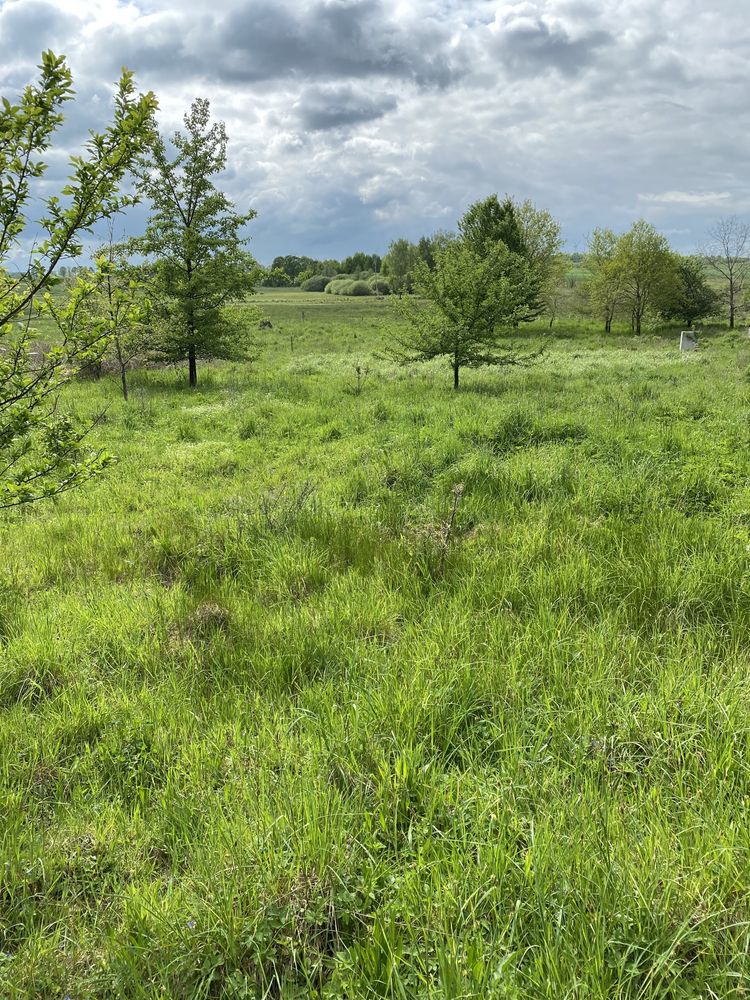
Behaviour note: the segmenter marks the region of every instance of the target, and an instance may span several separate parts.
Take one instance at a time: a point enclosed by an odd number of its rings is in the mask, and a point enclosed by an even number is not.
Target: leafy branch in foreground
[[[36,224],[41,233],[20,271],[11,266],[11,256],[21,253],[21,242],[31,223],[28,214],[36,195],[33,181],[43,178],[47,166],[39,156],[50,147],[54,134],[63,121],[62,106],[72,98],[72,77],[63,57],[44,52],[38,82],[27,86],[15,105],[3,97],[0,107],[0,508],[19,505],[69,490],[97,473],[107,461],[106,456],[82,447],[87,431],[58,413],[58,389],[79,370],[93,361],[106,348],[106,333],[99,323],[81,322],[101,274],[80,276],[66,301],[57,301],[50,290],[57,284],[55,272],[61,261],[81,256],[83,236],[99,223],[137,200],[119,189],[124,177],[152,140],[156,100],[152,94],[136,94],[132,73],[123,70],[117,89],[112,123],[102,132],[91,132],[82,154],[71,157],[71,176],[60,194],[46,199],[44,216]],[[41,313],[52,319],[60,332],[59,342],[45,354],[35,349],[34,316]]]
[[[452,368],[454,389],[458,389],[461,367],[524,365],[533,362],[542,352],[543,348],[523,353],[507,341],[508,331],[526,317],[530,292],[536,285],[534,271],[524,259],[501,242],[488,245],[481,254],[462,240],[455,242],[436,252],[432,271],[423,260],[417,264],[414,274],[415,297],[396,303],[395,307],[408,323],[408,333],[394,339],[388,354],[401,364],[426,361],[439,357],[448,357]]]

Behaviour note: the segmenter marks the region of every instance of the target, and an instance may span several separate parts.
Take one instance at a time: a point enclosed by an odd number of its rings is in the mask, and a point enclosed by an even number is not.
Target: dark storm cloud
[[[379,119],[397,107],[396,97],[389,94],[375,96],[364,94],[361,88],[357,89],[351,86],[338,86],[334,87],[316,86],[304,90],[301,97],[295,106],[295,110],[301,125],[305,130],[316,131],[350,126]]]
[[[414,81],[421,86],[447,86],[465,71],[464,59],[450,51],[448,32],[429,21],[416,22],[407,31],[389,16],[389,6],[379,0],[340,0],[312,3],[301,9],[262,1],[244,4],[229,14],[222,25],[219,42],[226,53],[224,68],[239,78],[250,80],[277,79],[291,75],[306,79],[359,78],[373,75]]]
[[[421,87],[444,87],[463,76],[467,68],[467,58],[451,44],[450,32],[428,18],[417,19],[407,27],[390,17],[388,5],[380,0],[319,0],[304,6],[259,0],[245,1],[226,12],[201,9],[188,13],[165,10],[145,17],[143,23],[113,26],[102,33],[97,59],[111,70],[124,63],[167,80],[196,76],[209,80],[252,83],[268,81],[358,79],[374,76],[412,81]]]
[[[511,14],[499,24],[494,45],[495,51],[505,64],[517,72],[526,75],[534,75],[551,70],[555,70],[566,76],[573,76],[594,63],[599,56],[600,50],[615,43],[612,34],[603,30],[592,30],[575,39],[563,26],[549,23],[538,15],[515,16]]]

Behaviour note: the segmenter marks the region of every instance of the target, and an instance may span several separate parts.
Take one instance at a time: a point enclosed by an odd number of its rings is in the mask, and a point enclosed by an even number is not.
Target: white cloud
[[[226,0],[210,6],[201,0],[0,0],[0,93],[13,95],[32,75],[41,50],[49,46],[68,53],[80,98],[69,109],[68,142],[79,142],[87,126],[105,122],[112,82],[123,62],[135,71],[139,86],[158,93],[163,128],[173,130],[194,96],[209,96],[214,113],[228,122],[231,164],[224,185],[242,207],[251,204],[260,212],[252,227],[255,251],[264,261],[283,251],[344,255],[360,247],[383,251],[392,238],[452,227],[469,202],[497,190],[531,198],[560,218],[569,246],[578,247],[596,224],[622,228],[645,213],[686,249],[699,242],[712,213],[729,215],[750,205],[750,109],[747,98],[750,57],[745,13],[735,0],[716,0],[709,10],[701,0],[553,0],[312,0],[304,5],[288,0]]]
[[[699,207],[710,207],[720,205],[730,200],[731,192],[716,192],[710,191],[704,192],[668,191],[657,194],[638,194],[638,200],[649,203],[668,205],[681,205]]]

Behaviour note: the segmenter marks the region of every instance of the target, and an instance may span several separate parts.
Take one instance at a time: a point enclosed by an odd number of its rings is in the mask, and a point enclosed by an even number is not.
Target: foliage
[[[527,250],[522,229],[515,204],[511,198],[506,196],[501,203],[495,193],[482,200],[473,203],[467,210],[459,223],[459,231],[462,239],[479,256],[486,254],[499,242],[503,243],[508,250],[525,258]]]
[[[720,276],[725,287],[725,300],[728,312],[728,319],[730,330],[734,328],[738,310],[743,305],[743,296],[750,279],[750,224],[736,216],[720,219],[710,230],[704,256],[710,267]]]
[[[71,74],[63,58],[44,52],[38,82],[27,86],[16,104],[4,98],[0,113],[0,507],[19,505],[70,490],[98,472],[108,462],[103,453],[85,446],[87,430],[59,410],[58,390],[76,371],[94,361],[106,346],[106,333],[99,324],[81,325],[79,319],[96,287],[96,279],[82,274],[64,304],[52,297],[56,271],[63,261],[81,256],[84,238],[98,222],[134,202],[134,198],[121,192],[121,182],[151,137],[156,102],[152,94],[136,95],[132,74],[124,70],[117,87],[113,122],[103,133],[92,132],[82,154],[71,158],[71,178],[60,194],[46,197],[45,214],[24,270],[11,273],[8,268],[30,226],[29,211],[43,195],[43,180],[47,166],[39,156],[48,150],[63,120],[62,107],[73,95]],[[55,346],[43,354],[34,345],[33,315],[37,310],[61,326],[61,336]]]
[[[719,296],[709,284],[704,261],[699,257],[680,257],[676,266],[676,280],[670,290],[669,296],[661,305],[661,312],[667,318],[678,318],[690,329],[696,321],[712,315],[719,305]]]
[[[342,261],[340,269],[343,273],[353,274],[367,271],[376,273],[380,271],[382,262],[381,256],[374,254],[367,254],[361,251],[359,251]]]
[[[393,291],[397,293],[410,292],[415,271],[420,258],[417,247],[407,239],[399,238],[391,243],[386,256],[383,260],[381,271],[384,275],[388,277]]]
[[[614,259],[614,265],[620,276],[621,302],[630,314],[632,331],[640,335],[644,318],[649,308],[658,309],[659,304],[673,296],[676,279],[676,258],[665,236],[657,232],[654,226],[644,220],[637,220],[629,230],[618,239]]]
[[[286,272],[279,268],[273,268],[270,270],[262,270],[259,274],[258,284],[262,287],[278,287],[276,288],[288,287],[293,284],[293,280]]]
[[[611,229],[602,229],[596,228],[590,238],[587,252],[583,260],[588,274],[583,286],[590,312],[603,320],[605,333],[611,333],[612,324],[624,298],[623,275],[617,255],[618,237]]]
[[[410,325],[410,332],[396,339],[392,354],[403,363],[428,361],[438,357],[448,357],[453,371],[455,390],[459,387],[460,368],[468,366],[525,364],[539,353],[522,353],[507,344],[507,330],[526,314],[529,287],[534,281],[527,261],[500,242],[488,244],[481,254],[464,241],[459,241],[436,253],[433,270],[422,260],[415,267],[414,289],[423,301],[407,301],[402,309]]]
[[[567,278],[570,264],[567,256],[563,254],[558,254],[552,259],[544,264],[545,278],[541,293],[541,297],[544,313],[548,318],[548,324],[551,329],[554,323],[570,300],[570,292],[567,282]]]
[[[501,203],[494,193],[484,200],[473,203],[459,222],[459,231],[463,240],[480,256],[487,254],[494,245],[501,244],[528,263],[527,298],[524,310],[517,310],[517,322],[529,322],[542,314],[553,291],[555,277],[553,273],[554,261],[561,244],[559,226],[546,211],[536,210],[529,200],[519,206],[508,196]]]
[[[312,292],[324,292],[331,279],[330,277],[322,275],[314,275],[302,282],[300,286],[303,291]]]
[[[339,261],[330,259],[324,260],[317,260],[307,256],[287,255],[274,258],[270,270],[272,272],[281,272],[290,280],[285,282],[280,279],[277,287],[294,283],[300,283],[306,279],[302,277],[305,273],[309,276],[320,274],[332,276],[343,269]]]
[[[381,275],[375,275],[369,279],[368,284],[372,292],[379,295],[389,295],[392,289],[390,280],[387,276]]]
[[[238,213],[226,195],[215,186],[214,177],[226,167],[227,136],[223,122],[210,123],[209,101],[198,98],[184,117],[185,132],[176,132],[170,139],[176,153],[171,159],[164,138],[157,138],[149,162],[144,164],[144,189],[153,203],[145,236],[133,243],[133,248],[153,259],[153,291],[155,312],[161,318],[160,345],[165,358],[188,361],[190,387],[197,385],[197,359],[237,359],[251,355],[255,346],[248,334],[248,324],[234,322],[227,306],[252,294],[258,276],[254,259],[243,249],[248,239],[240,234],[255,212]]]
[[[335,278],[326,285],[325,290],[328,294],[360,297],[372,294],[372,289],[369,283],[363,280],[357,280],[347,277]]]

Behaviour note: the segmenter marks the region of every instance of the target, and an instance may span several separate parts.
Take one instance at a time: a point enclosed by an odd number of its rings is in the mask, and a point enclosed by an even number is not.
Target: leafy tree
[[[719,296],[710,286],[707,279],[705,262],[699,257],[694,256],[680,258],[676,267],[676,278],[669,295],[662,306],[662,312],[665,317],[679,319],[689,327],[693,326],[694,322],[712,314],[719,305]]]
[[[127,374],[129,368],[136,359],[144,356],[152,345],[153,337],[150,324],[151,303],[148,297],[149,280],[146,269],[131,263],[128,257],[127,247],[111,240],[98,251],[97,262],[101,278],[95,295],[90,299],[88,315],[103,326],[109,342],[106,354],[114,361],[119,375],[123,397],[126,402],[129,397]]]
[[[366,254],[361,251],[359,251],[342,261],[341,266],[342,273],[353,274],[368,271],[376,273],[380,271],[382,263],[381,257],[376,254]]]
[[[223,308],[252,294],[257,278],[257,264],[243,248],[248,239],[239,234],[256,212],[237,213],[228,197],[216,187],[213,178],[225,168],[227,139],[223,122],[210,123],[209,101],[197,98],[184,118],[185,132],[176,132],[172,138],[175,154],[171,159],[161,136],[154,143],[151,167],[144,173],[144,187],[153,205],[145,236],[134,242],[134,248],[154,258],[153,300],[162,320],[161,348],[166,358],[188,361],[190,387],[197,386],[197,359],[246,358],[254,346],[237,314]]]
[[[605,332],[610,333],[614,319],[623,299],[623,277],[617,256],[618,236],[610,229],[595,229],[590,239],[587,254],[583,259],[590,276],[584,282],[583,291],[593,312],[603,319]]]
[[[529,199],[514,208],[523,241],[523,255],[530,265],[539,282],[540,289],[539,296],[542,310],[550,316],[550,328],[553,322],[561,301],[561,292],[564,274],[567,270],[567,261],[559,256],[562,243],[560,225],[548,211],[536,208]]]
[[[726,287],[725,298],[728,310],[729,328],[734,329],[737,311],[742,301],[743,292],[750,276],[750,225],[735,216],[719,220],[709,232],[708,244],[704,252],[705,259],[723,279]]]
[[[36,240],[23,270],[11,272],[8,265],[30,223],[29,211],[41,194],[34,182],[42,183],[47,166],[40,157],[50,146],[63,120],[62,106],[73,97],[72,75],[63,57],[44,52],[37,82],[27,86],[15,104],[4,98],[0,110],[0,508],[27,503],[64,492],[84,482],[107,465],[107,457],[84,446],[86,431],[57,410],[58,390],[80,369],[100,356],[107,343],[106,333],[99,324],[80,323],[81,316],[96,289],[98,277],[81,274],[63,304],[51,294],[61,264],[82,254],[82,238],[98,223],[135,201],[135,197],[121,192],[123,179],[153,138],[154,94],[136,94],[132,74],[124,70],[118,84],[112,122],[103,132],[92,132],[82,154],[71,159],[71,178],[60,194],[46,197],[44,217],[37,223],[43,234]],[[58,343],[42,357],[34,348],[33,316],[37,310],[55,318],[62,332]]]
[[[466,244],[480,256],[487,252],[500,241],[512,252],[525,257],[526,249],[523,232],[512,198],[506,196],[501,203],[495,193],[483,200],[473,203],[459,222],[459,232]]]
[[[656,307],[670,296],[676,279],[676,259],[665,236],[659,233],[654,226],[644,220],[639,220],[618,240],[613,263],[620,273],[623,305],[630,311],[632,330],[637,334],[641,333],[643,319],[649,307]]]
[[[560,248],[560,227],[547,212],[538,210],[528,200],[519,206],[508,196],[501,202],[494,194],[471,205],[459,223],[459,231],[465,242],[481,256],[498,243],[504,244],[509,250],[525,260],[530,265],[526,309],[519,314],[517,322],[526,322],[537,318],[545,309],[545,293],[547,283],[553,280],[552,271],[553,262]]]
[[[270,270],[265,270],[261,271],[258,283],[263,287],[289,287],[293,284],[293,280],[285,271],[277,267],[275,267]]]
[[[420,259],[425,262],[430,269],[433,269],[435,264],[434,250],[432,241],[429,237],[423,236],[418,240],[417,249]]]
[[[528,263],[519,255],[511,251],[501,242],[490,245],[482,255],[464,241],[458,241],[437,252],[433,271],[424,260],[415,264],[414,287],[418,297],[400,304],[410,327],[406,335],[395,340],[390,353],[402,363],[427,361],[437,357],[448,357],[453,371],[454,388],[458,390],[461,368],[485,365],[516,365],[530,362],[539,352],[522,354],[506,342],[508,328],[514,326],[525,312],[529,289],[533,279]]]
[[[559,255],[562,243],[560,225],[547,210],[536,208],[529,199],[514,208],[523,241],[523,254],[534,269],[541,269],[544,274],[547,269],[552,269]]]
[[[387,254],[382,263],[382,273],[389,277],[393,292],[400,293],[411,290],[413,273],[420,259],[418,249],[415,245],[405,238],[400,238],[391,243]]]

